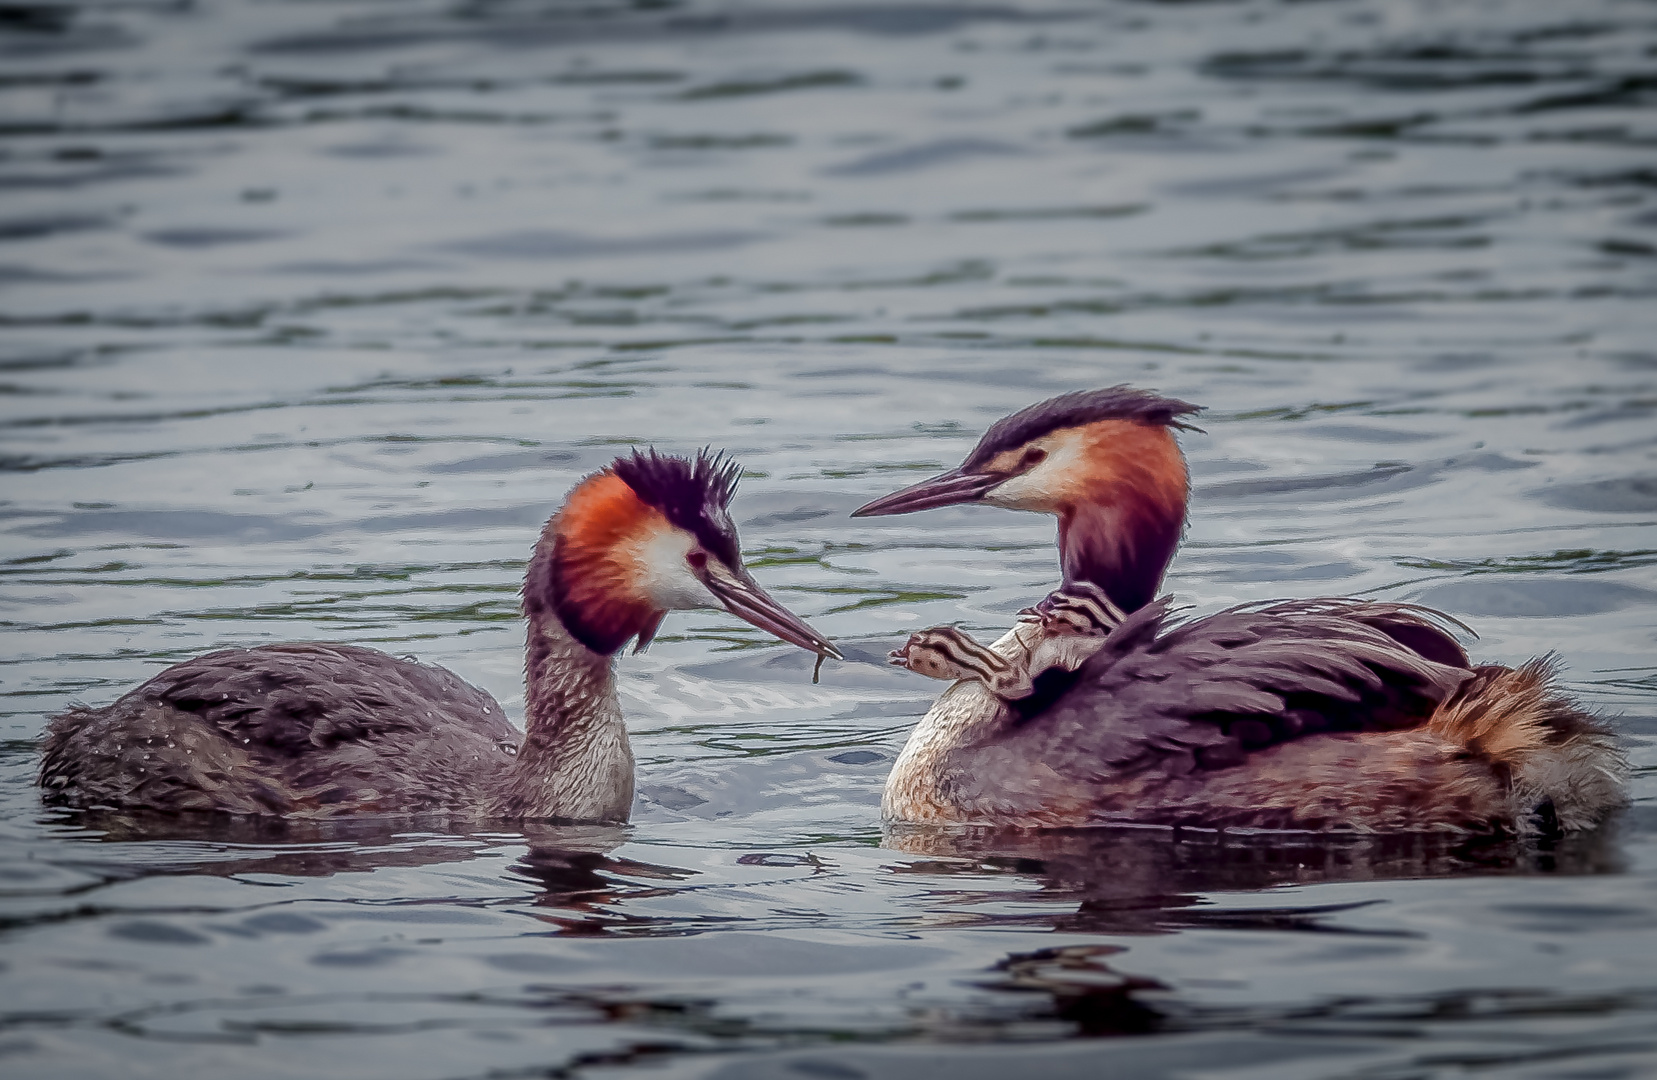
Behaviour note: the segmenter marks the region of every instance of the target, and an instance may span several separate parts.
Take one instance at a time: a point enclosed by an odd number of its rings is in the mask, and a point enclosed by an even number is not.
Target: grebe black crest
[[[950,626],[921,631],[893,654],[893,662],[931,677],[956,680],[913,732],[888,781],[882,806],[889,821],[1059,826],[1112,821],[1212,827],[1519,832],[1587,828],[1624,800],[1627,764],[1610,729],[1574,704],[1556,683],[1556,664],[1546,657],[1515,667],[1473,664],[1454,635],[1455,619],[1414,605],[1325,598],[1250,605],[1182,621],[1156,596],[1183,529],[1190,483],[1176,435],[1196,405],[1122,386],[1066,395],[1028,407],[994,424],[960,467],[873,501],[853,516],[875,516],[971,502],[1056,515],[1064,584],[989,648]]]
[[[532,554],[522,590],[526,622],[526,731],[515,730],[494,698],[444,670],[357,646],[297,643],[218,651],[172,666],[104,708],[72,708],[48,724],[39,776],[44,801],[68,806],[322,818],[358,813],[440,812],[483,818],[625,822],[633,802],[633,757],[616,694],[612,657],[631,640],[642,650],[672,609],[723,608],[781,639],[824,656],[840,657],[833,645],[764,592],[742,564],[738,535],[728,513],[739,468],[706,450],[692,460],[651,450],[625,456],[579,482],[544,527]]]

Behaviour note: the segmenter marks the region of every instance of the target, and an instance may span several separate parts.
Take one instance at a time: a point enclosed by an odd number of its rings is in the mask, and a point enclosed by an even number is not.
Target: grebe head
[[[772,598],[755,582],[742,563],[738,535],[727,511],[741,467],[705,450],[694,461],[649,450],[625,456],[578,484],[547,528],[551,536],[550,581],[553,607],[561,623],[586,647],[601,654],[615,653],[634,637],[639,651],[650,642],[668,611],[721,607],[785,641],[837,659],[842,656],[831,643]]]
[[[1173,431],[1192,428],[1179,418],[1200,411],[1200,406],[1125,386],[1062,395],[1026,408],[993,424],[959,467],[873,501],[852,512],[854,517],[889,515],[965,503],[977,503],[1052,514],[1060,518],[1060,546],[1066,580],[1088,579],[1103,587],[1124,610],[1133,610],[1152,598],[1183,528],[1189,477]]]
[[[1061,515],[1078,504],[1107,498],[1125,482],[1166,488],[1183,503],[1185,480],[1183,461],[1170,429],[1193,429],[1178,418],[1198,412],[1202,407],[1124,385],[1105,389],[1070,393],[1032,405],[993,424],[960,467],[873,501],[853,512],[852,517],[890,515],[963,503],[978,503]]]

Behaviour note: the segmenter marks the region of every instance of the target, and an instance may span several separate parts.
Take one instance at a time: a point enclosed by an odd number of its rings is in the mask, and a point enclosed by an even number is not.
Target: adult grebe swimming
[[[1391,830],[1584,828],[1622,801],[1626,763],[1609,729],[1573,704],[1553,683],[1553,661],[1537,659],[1522,666],[1472,665],[1438,613],[1408,605],[1325,598],[1250,605],[1180,623],[1155,596],[1183,531],[1189,487],[1186,465],[1174,434],[1199,407],[1127,386],[1065,395],[1031,406],[994,424],[959,468],[869,503],[853,516],[890,515],[965,502],[1056,514],[1064,585],[990,648],[947,626],[920,632],[893,654],[893,662],[932,677],[958,679],[913,731],[886,785],[882,813],[893,822],[981,822],[1036,827],[1122,821],[1214,827]]]
[[[651,451],[623,457],[579,483],[543,529],[529,563],[522,595],[527,622],[526,731],[520,735],[491,696],[442,669],[359,647],[318,643],[282,644],[210,653],[169,668],[103,709],[74,708],[49,722],[39,776],[43,800],[76,807],[219,812],[313,818],[370,812],[460,811],[481,817],[625,822],[633,802],[634,762],[614,683],[612,658],[630,639],[648,645],[668,611],[721,607],[791,644],[839,659],[836,647],[766,594],[744,568],[729,508],[739,468],[705,452],[692,461]]]

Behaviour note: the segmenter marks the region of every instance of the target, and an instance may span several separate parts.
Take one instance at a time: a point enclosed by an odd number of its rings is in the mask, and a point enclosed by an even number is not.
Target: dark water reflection
[[[1641,1076],[1656,1062],[1657,408],[1654,22],[1647,5],[1623,2],[957,4],[208,2],[16,4],[0,9],[0,771],[0,1070],[27,1076],[1006,1076]],[[1633,804],[1602,831],[1551,843],[1097,831],[1042,836],[879,829],[879,786],[933,687],[879,663],[916,626],[1000,629],[1055,577],[1050,523],[984,510],[851,522],[854,506],[957,460],[993,418],[1046,394],[1126,380],[1210,406],[1186,444],[1197,486],[1190,531],[1168,584],[1199,611],[1266,597],[1353,593],[1434,603],[1477,626],[1476,655],[1510,662],[1557,649],[1573,690],[1616,719],[1636,766]],[[41,813],[30,783],[43,718],[72,699],[103,703],[168,662],[226,644],[313,638],[364,643],[444,664],[521,708],[517,585],[534,531],[576,478],[645,440],[671,450],[726,446],[747,466],[735,511],[757,578],[838,640],[849,658],[812,685],[809,659],[720,614],[677,616],[619,678],[641,768],[630,830],[499,827],[447,820],[362,821],[309,827]]]

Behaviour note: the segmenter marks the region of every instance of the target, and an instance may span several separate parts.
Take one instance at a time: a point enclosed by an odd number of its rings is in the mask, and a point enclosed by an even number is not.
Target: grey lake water
[[[327,1078],[693,1077],[1616,1078],[1657,1075],[1657,6],[1647,0],[1003,3],[450,0],[20,0],[0,6],[0,1065],[6,1077]],[[991,636],[1057,581],[1051,521],[979,507],[853,522],[854,506],[958,461],[994,418],[1053,393],[1126,382],[1201,402],[1190,528],[1167,588],[1195,612],[1276,596],[1359,595],[1431,603],[1475,627],[1474,656],[1510,663],[1555,650],[1569,688],[1616,724],[1635,766],[1631,804],[1592,834],[1527,842],[1098,830],[1048,834],[882,833],[878,793],[896,752],[941,685],[880,664],[911,629],[948,622]],[[103,704],[171,662],[225,645],[305,639],[363,643],[445,665],[522,712],[517,586],[538,527],[578,478],[637,445],[726,448],[746,466],[734,511],[756,578],[846,650],[813,685],[810,658],[721,613],[675,613],[650,651],[618,661],[640,792],[628,829],[362,820],[306,829],[42,810],[31,782],[45,719],[72,701]]]

